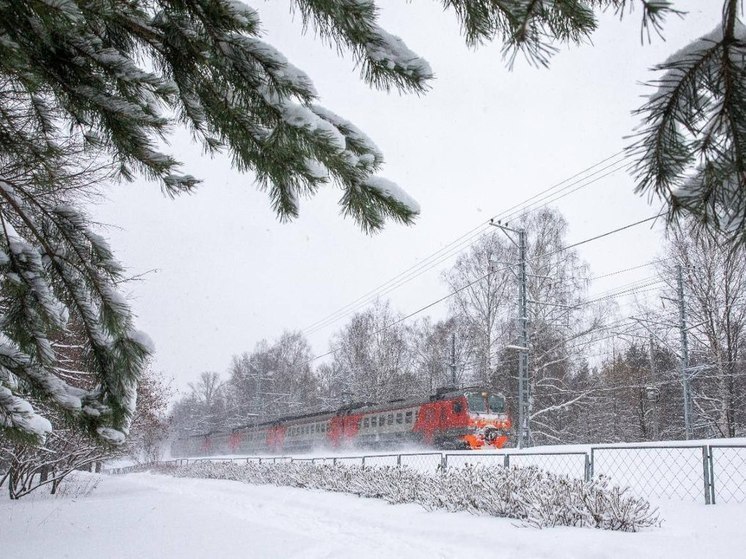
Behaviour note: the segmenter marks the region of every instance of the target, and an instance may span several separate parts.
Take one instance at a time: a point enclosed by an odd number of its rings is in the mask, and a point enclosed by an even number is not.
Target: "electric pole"
[[[659,406],[660,392],[657,383],[657,376],[655,364],[654,343],[654,339],[652,334],[649,335],[649,360],[652,385],[646,388],[646,394],[648,401],[653,408],[652,427],[652,438],[657,441],[659,438],[660,414]]]
[[[456,370],[456,353],[455,349],[456,345],[456,335],[454,331],[451,337],[451,361],[450,365],[451,369],[451,384],[453,387],[457,387]]]
[[[685,433],[687,441],[692,438],[692,420],[691,397],[689,370],[689,366],[688,345],[686,323],[684,294],[683,283],[683,273],[681,265],[677,265],[678,287],[679,322],[681,341],[681,356],[680,365],[683,388]]]
[[[517,246],[519,254],[518,271],[517,277],[518,281],[518,317],[519,337],[517,349],[519,357],[518,370],[518,414],[517,445],[519,449],[531,446],[530,419],[530,389],[528,359],[529,355],[528,322],[527,275],[526,269],[527,251],[526,233],[524,229],[513,229],[499,223],[491,222],[490,224],[504,231],[511,241]],[[510,232],[518,236],[518,243],[506,232]]]
[[[530,447],[530,432],[529,417],[530,409],[529,402],[530,398],[528,372],[528,321],[527,298],[526,257],[526,232],[522,229],[517,231],[519,240],[519,310],[519,343],[520,347],[519,354],[519,425],[518,448]]]

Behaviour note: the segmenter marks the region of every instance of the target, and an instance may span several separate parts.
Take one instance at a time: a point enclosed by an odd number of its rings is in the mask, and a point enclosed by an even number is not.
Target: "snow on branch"
[[[50,422],[40,415],[36,414],[31,404],[25,400],[13,395],[9,389],[0,384],[0,431],[4,428],[23,432],[33,437],[39,442],[43,441],[52,430],[52,426]]]
[[[420,209],[419,203],[410,196],[400,187],[396,183],[381,177],[370,177],[364,182],[365,186],[393,202],[404,207],[413,214],[420,214]]]

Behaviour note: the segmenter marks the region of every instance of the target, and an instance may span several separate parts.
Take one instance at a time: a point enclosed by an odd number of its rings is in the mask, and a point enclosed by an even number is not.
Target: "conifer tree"
[[[193,190],[200,180],[181,171],[179,162],[159,146],[175,126],[186,126],[207,152],[228,151],[237,170],[252,173],[282,220],[298,216],[300,198],[331,182],[341,188],[341,209],[366,231],[377,231],[388,218],[411,224],[420,208],[394,183],[376,175],[384,164],[381,152],[359,128],[319,104],[311,79],[260,37],[260,20],[255,9],[233,0],[0,0],[0,340],[0,430],[37,439],[52,428],[23,397],[24,392],[49,400],[110,442],[121,442],[132,414],[136,382],[150,346],[134,328],[128,306],[115,290],[123,272],[103,240],[94,233],[76,201],[78,190],[107,176],[107,171],[127,180],[141,174],[158,181],[169,196]],[[642,110],[647,125],[632,150],[638,157],[639,191],[655,191],[670,203],[672,218],[683,208],[700,216],[700,222],[730,231],[734,239],[746,240],[744,28],[737,19],[742,0],[724,0],[723,26],[663,64],[659,91]],[[499,40],[510,63],[521,52],[534,64],[546,65],[557,44],[583,42],[597,26],[595,11],[612,8],[623,14],[634,5],[642,7],[643,30],[660,32],[665,15],[676,12],[667,0],[443,0],[442,5],[456,15],[468,45]],[[293,0],[306,27],[353,56],[365,82],[379,89],[423,93],[434,74],[427,63],[377,24],[377,6],[373,0]],[[82,334],[81,359],[98,383],[93,389],[79,389],[65,383],[52,340],[67,336],[72,329]]]

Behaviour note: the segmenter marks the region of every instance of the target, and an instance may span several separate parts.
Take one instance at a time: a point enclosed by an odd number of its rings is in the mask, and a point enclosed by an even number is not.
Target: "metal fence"
[[[711,503],[722,502],[746,502],[746,445],[710,445],[709,451]]]
[[[520,467],[535,466],[552,473],[586,481],[602,476],[608,478],[611,484],[628,488],[632,492],[644,497],[701,502],[708,504],[735,502],[746,502],[746,445],[722,445],[647,446],[643,445],[617,446],[593,446],[589,452],[480,452],[454,453],[434,452],[341,456],[307,457],[275,456],[226,457],[179,459],[163,462],[168,465],[181,466],[202,462],[291,463],[337,464],[371,467],[406,467],[428,473],[435,473],[446,468],[460,468],[478,465],[484,467]],[[148,466],[138,466],[111,469],[110,473],[125,473],[141,470]]]
[[[591,476],[607,476],[613,484],[626,487],[638,494],[649,497],[680,500],[699,501],[703,499],[707,503],[711,502],[709,467],[707,456],[707,446],[630,446],[628,447],[595,447],[591,449]]]

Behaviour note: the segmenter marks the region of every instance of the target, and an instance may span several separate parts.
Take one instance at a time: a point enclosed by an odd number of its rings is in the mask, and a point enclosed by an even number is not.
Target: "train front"
[[[493,448],[499,449],[505,446],[508,441],[508,436],[511,426],[511,422],[507,413],[505,399],[501,394],[481,390],[465,391],[464,396],[468,421],[467,434],[462,437],[468,447],[472,449]]]

